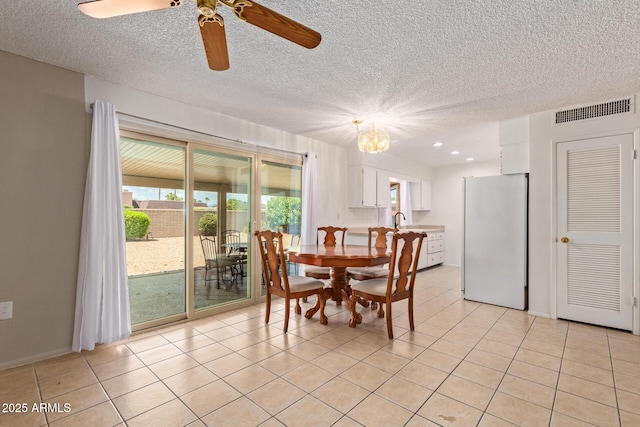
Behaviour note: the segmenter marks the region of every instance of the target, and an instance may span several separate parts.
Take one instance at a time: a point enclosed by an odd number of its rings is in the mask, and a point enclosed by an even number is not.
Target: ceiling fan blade
[[[317,32],[276,12],[253,1],[245,0],[236,0],[233,4],[235,15],[249,23],[295,43],[309,49],[315,48],[321,41],[321,35]]]
[[[222,71],[229,68],[229,61],[224,23],[223,19],[220,15],[216,14],[209,17],[202,15],[199,16],[198,21],[207,59],[210,69],[217,71]]]
[[[97,0],[88,2],[80,3],[77,6],[80,11],[89,16],[101,19],[130,14],[181,6],[181,0]]]

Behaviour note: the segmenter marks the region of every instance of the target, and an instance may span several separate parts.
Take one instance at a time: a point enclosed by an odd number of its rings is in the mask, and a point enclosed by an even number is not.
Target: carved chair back
[[[398,229],[387,227],[368,227],[368,246],[377,248],[387,248],[387,235],[390,233],[394,233],[398,231]],[[375,241],[373,247],[372,244],[372,240],[375,235]]]
[[[393,236],[391,249],[392,253],[389,265],[390,272],[388,276],[387,291],[387,299],[393,296],[393,300],[402,299],[405,293],[407,298],[412,291],[415,283],[416,274],[408,275],[412,271],[417,271],[418,259],[423,241],[427,233],[407,232],[399,233],[395,232]],[[413,244],[417,239],[417,245]],[[394,268],[396,269],[394,275]]]
[[[344,247],[344,242],[346,233],[349,228],[343,227],[325,226],[327,227],[318,227],[317,232],[317,239],[316,243],[319,244],[321,235],[324,235],[323,241],[323,245],[328,246],[336,246],[339,238],[340,240],[340,245]]]
[[[284,251],[284,247],[282,239],[282,233],[269,230],[257,231],[255,234],[258,240],[261,256],[265,285],[268,287],[276,287],[288,293],[289,293],[289,285],[287,272],[285,267],[286,261]]]

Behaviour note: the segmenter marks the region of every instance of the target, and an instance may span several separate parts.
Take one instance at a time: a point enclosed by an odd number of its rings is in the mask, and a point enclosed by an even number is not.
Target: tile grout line
[[[487,332],[485,332],[483,336],[478,341],[465,356],[465,357],[461,359],[459,363],[456,366],[447,376],[438,387],[434,392],[435,394],[437,391],[448,378],[453,375],[456,376],[452,373],[463,363],[461,362],[465,361],[467,356],[476,348],[478,343],[488,334],[499,321],[501,318],[505,316],[508,311],[504,310],[506,311],[493,323],[491,328],[488,328]],[[493,392],[492,396],[487,403],[485,407],[479,420],[478,419],[478,424],[479,424],[484,416],[487,412],[486,411],[491,401],[497,392],[498,389],[500,384],[504,378],[505,374],[506,376],[506,371],[505,371],[502,378],[500,382],[496,388]],[[478,306],[478,307],[466,315],[465,318],[480,308],[482,306]],[[472,407],[473,406],[467,404],[467,403],[452,398],[452,399],[457,401],[468,406]],[[460,324],[464,319],[462,320],[456,324],[456,326]],[[455,326],[451,328],[449,330],[450,332]],[[512,361],[514,360],[513,356],[512,358],[511,357]],[[469,361],[468,363],[474,363]],[[439,339],[443,339],[442,337]],[[475,384],[475,381],[471,381],[474,382]],[[515,353],[514,356],[515,358]],[[434,420],[429,420],[432,421]]]
[[[131,343],[121,343],[125,348],[131,352],[131,354],[136,356],[136,360],[142,364],[142,368],[150,370],[155,379],[154,383],[160,382],[165,387],[169,389],[173,397],[171,400],[175,399],[181,402],[194,415],[195,419],[204,422],[203,418],[223,408],[228,405],[232,404],[240,399],[245,398],[251,401],[265,412],[269,417],[268,419],[280,420],[276,416],[300,401],[308,397],[316,399],[328,406],[337,411],[340,415],[336,422],[338,423],[342,420],[348,420],[360,424],[356,419],[352,418],[347,414],[355,408],[356,408],[372,395],[376,395],[376,396],[411,413],[411,416],[407,422],[408,424],[416,416],[421,409],[426,403],[439,389],[447,380],[453,376],[458,376],[452,373],[465,361],[471,364],[476,365],[499,372],[502,370],[500,369],[495,369],[491,366],[497,366],[497,365],[486,366],[481,363],[467,359],[473,351],[479,351],[486,352],[488,351],[478,347],[483,340],[493,338],[487,338],[487,335],[492,331],[498,332],[507,334],[511,332],[504,331],[502,325],[508,326],[510,320],[509,316],[512,311],[508,309],[504,310],[500,316],[495,319],[489,328],[480,335],[473,345],[468,347],[470,349],[466,353],[463,358],[461,358],[449,372],[444,371],[446,374],[445,378],[439,383],[435,390],[430,391],[429,397],[419,406],[417,410],[413,411],[400,404],[381,395],[376,394],[377,391],[394,378],[397,377],[398,372],[411,363],[422,363],[417,360],[417,358],[424,354],[428,349],[450,357],[459,358],[443,351],[445,349],[433,349],[432,347],[439,342],[449,342],[458,345],[467,345],[460,343],[465,342],[465,337],[461,336],[457,337],[451,336],[451,338],[459,338],[459,340],[450,340],[444,337],[453,331],[465,322],[473,321],[469,318],[475,313],[482,314],[481,309],[487,305],[480,304],[476,306],[469,312],[465,310],[460,311],[456,310],[447,310],[450,308],[460,304],[460,300],[455,300],[447,302],[449,298],[438,298],[436,295],[423,301],[420,305],[429,304],[429,302],[434,302],[427,309],[425,306],[425,310],[431,310],[434,305],[439,308],[431,315],[423,320],[416,326],[425,325],[429,320],[437,317],[442,314],[446,315],[442,320],[450,319],[449,315],[462,316],[451,326],[444,327],[439,331],[446,330],[442,334],[441,332],[439,338],[428,334],[424,334],[435,340],[426,346],[426,347],[421,344],[417,344],[403,339],[403,337],[408,338],[412,333],[403,327],[405,325],[399,327],[403,330],[402,336],[398,336],[396,341],[388,341],[388,343],[397,342],[403,342],[403,345],[408,345],[414,347],[415,352],[418,348],[422,349],[415,353],[412,351],[409,353],[402,351],[398,353],[394,353],[392,348],[388,348],[388,344],[379,345],[379,341],[375,341],[376,344],[370,346],[376,350],[371,353],[369,353],[364,356],[359,356],[355,357],[351,354],[341,352],[337,350],[340,347],[351,342],[358,342],[364,344],[368,342],[364,339],[359,339],[360,337],[364,337],[368,334],[375,334],[382,333],[376,324],[374,328],[362,328],[366,331],[358,335],[351,336],[347,342],[337,345],[338,346],[332,345],[328,347],[313,340],[319,337],[336,332],[337,327],[327,331],[317,331],[313,329],[313,326],[316,322],[311,323],[313,324],[304,324],[298,323],[296,328],[293,330],[299,330],[299,334],[294,333],[296,344],[291,346],[287,345],[282,346],[273,344],[269,342],[277,337],[281,337],[282,334],[275,335],[259,333],[260,327],[251,328],[251,324],[243,326],[246,330],[238,329],[237,325],[249,321],[255,318],[259,318],[261,314],[257,314],[252,318],[253,312],[244,320],[236,320],[230,321],[228,320],[236,317],[231,316],[224,320],[217,320],[223,323],[225,328],[230,327],[240,332],[236,337],[244,337],[253,340],[257,340],[257,342],[244,346],[238,350],[234,350],[221,342],[226,340],[219,341],[207,335],[203,332],[199,331],[194,327],[190,326],[186,323],[184,325],[198,332],[196,335],[201,336],[205,336],[213,340],[212,344],[218,344],[232,352],[229,354],[235,354],[241,357],[247,358],[252,363],[248,366],[257,366],[265,370],[275,377],[264,384],[263,384],[245,393],[240,392],[240,391],[227,382],[226,378],[230,375],[240,372],[248,367],[243,368],[230,374],[225,375],[225,377],[220,377],[204,365],[210,362],[202,363],[196,360],[185,351],[178,347],[177,342],[193,337],[193,335],[186,337],[170,339],[166,337],[160,332],[155,332],[155,335],[160,336],[178,350],[178,354],[169,357],[165,359],[157,360],[154,363],[150,364],[145,363],[141,358],[139,354],[130,349],[130,348],[127,344]],[[298,356],[290,352],[290,350],[304,343],[309,343],[323,347],[327,351],[317,356],[315,356],[309,360],[303,358],[304,364],[300,366],[309,365],[313,365],[322,368],[322,366],[314,363],[323,356],[329,354],[333,354],[351,358],[355,361],[356,364],[363,363],[376,369],[387,373],[391,376],[385,380],[371,391],[353,382],[349,379],[341,377],[341,375],[348,371],[350,367],[337,373],[330,371],[332,377],[328,380],[323,382],[312,390],[308,392],[301,389],[304,393],[299,399],[291,403],[285,408],[280,410],[277,414],[271,415],[271,413],[248,397],[250,394],[264,386],[273,382],[279,379],[286,381],[283,377],[297,368],[279,374],[275,371],[273,371],[269,368],[260,364],[262,362],[280,354],[287,354],[291,356],[299,358]],[[239,393],[239,397],[216,409],[206,414],[199,418],[187,404],[171,389],[165,384],[166,380],[189,370],[197,367],[201,367],[212,373],[215,376],[216,380],[221,380],[228,386]],[[560,366],[558,367],[557,376],[553,393],[553,398],[550,409],[544,408],[550,410],[549,425],[551,425],[553,420],[554,409],[556,405],[556,400],[559,390],[560,379],[561,375],[566,375],[571,377],[575,376],[568,374],[563,374],[562,371],[563,365],[571,360],[564,358],[569,348],[576,349],[580,349],[582,346],[579,341],[575,343],[569,341],[572,331],[579,333],[591,333],[591,331],[582,329],[577,326],[574,328],[570,327],[575,323],[569,322],[567,325],[562,335],[558,335],[554,330],[545,328],[546,324],[541,319],[533,315],[533,319],[529,324],[520,341],[516,349],[505,370],[501,372],[502,375],[500,381],[494,389],[489,400],[481,414],[479,422],[481,422],[484,416],[488,413],[487,410],[491,402],[497,394],[498,390],[503,383],[510,368],[513,364],[519,351],[524,350],[531,352],[536,352],[538,351],[523,347],[529,336],[532,341],[528,347],[532,348],[536,348],[535,341],[539,338],[529,335],[533,332],[540,332],[551,338],[553,336],[562,336],[564,340],[560,357]],[[344,413],[340,410],[332,406],[328,403],[319,398],[315,397],[312,393],[313,393],[335,379],[340,378],[353,384],[367,391],[366,395],[362,399],[357,401],[349,410]],[[163,379],[160,378],[159,374],[158,374],[150,368],[155,364],[161,363],[174,357],[182,356],[183,354],[195,361],[196,365],[183,371],[177,372]],[[398,370],[393,367],[393,372],[388,371],[384,368],[381,368],[371,363],[376,360],[364,361],[368,358],[378,353],[382,355],[385,353],[380,353],[381,350],[388,353],[399,357],[406,360]],[[609,365],[611,368],[611,374],[613,378],[613,389],[616,402],[616,407],[618,422],[620,425],[622,422],[622,411],[618,399],[619,392],[616,386],[617,382],[615,377],[614,366],[614,359],[612,351],[613,338],[618,338],[609,333],[608,327],[605,331],[607,338],[607,344]],[[273,346],[277,348],[277,352],[272,354],[268,353],[266,357],[260,359],[254,362],[254,358],[249,359],[245,355],[238,353],[241,351],[256,345],[260,345],[265,344]],[[113,400],[106,391],[102,381],[98,379],[94,366],[89,363],[86,354],[82,354],[84,362],[88,367],[94,380],[98,383],[102,392],[106,396],[108,400],[120,419],[124,421],[125,424],[129,424],[124,419],[118,408],[114,405]],[[30,364],[31,375],[37,387],[38,396],[41,402],[43,400],[43,391],[34,362]],[[166,402],[138,414],[131,418],[132,419],[146,413],[156,409],[170,402]],[[603,385],[597,381],[593,381],[588,378],[596,378],[594,377],[585,378],[579,377],[574,377],[589,382],[599,385]],[[66,416],[55,421],[49,421],[47,416],[45,413],[45,421],[48,425],[66,418]],[[551,353],[551,349],[547,352],[541,351],[541,355],[550,355],[548,356],[559,357]],[[160,344],[160,345],[140,351],[141,352],[153,350],[166,344]],[[124,375],[134,371],[128,371],[112,377],[107,379],[107,380]],[[83,409],[80,413],[102,404],[103,402]],[[570,393],[571,394],[579,398],[592,401],[598,403],[597,401]],[[394,320],[401,317],[406,316],[406,313],[401,313],[394,316]],[[537,406],[544,407],[526,399],[521,399],[524,401]],[[438,294],[439,295],[447,294],[451,292],[449,289]],[[476,408],[472,406],[453,398],[451,399],[471,407]],[[598,365],[592,365],[591,363],[587,363],[588,366],[595,369]],[[312,327],[306,333],[303,328],[308,326]],[[128,389],[123,395],[133,392],[134,390]],[[578,419],[568,415],[561,414],[577,421]],[[540,365],[532,365],[544,369],[550,369]],[[287,382],[290,385],[299,389],[295,384]],[[546,342],[551,345],[554,340],[550,340]],[[636,343],[636,340],[627,340],[631,343]],[[474,380],[473,383],[487,387],[479,383]],[[475,338],[476,334],[466,334]],[[465,334],[464,330],[455,331]],[[166,333],[172,332],[178,329],[172,329]],[[488,352],[499,356],[499,353],[494,353],[490,351]],[[334,313],[335,316],[339,316],[341,313]],[[574,339],[581,339],[582,337],[578,336]],[[232,339],[235,337],[229,337],[225,339]],[[325,343],[330,341],[326,341],[329,337],[325,338]],[[483,358],[478,361],[483,363]],[[437,327],[437,324],[430,324],[436,327]],[[541,347],[544,351],[547,347]],[[415,383],[423,387],[423,384]],[[190,393],[199,389],[196,389],[189,392]],[[208,332],[215,332],[215,329]],[[441,369],[432,367],[434,369],[440,370]],[[138,390],[144,387],[140,387],[135,390]],[[532,343],[535,347],[530,347]],[[504,418],[496,417],[500,420]],[[498,329],[493,329],[497,327],[501,327]],[[113,360],[121,359],[119,357]],[[601,361],[597,360],[595,361],[599,363]],[[437,306],[436,304],[435,299],[437,299]],[[104,362],[105,363],[109,363],[112,361]],[[59,376],[67,375],[67,373],[64,374]],[[282,311],[282,307],[278,308]],[[153,339],[153,336],[148,337]],[[577,363],[584,363],[582,362],[574,362]],[[80,390],[84,387],[82,387],[77,390]],[[542,327],[540,329],[536,326]],[[524,380],[526,378],[520,377]],[[559,332],[560,328],[556,331]],[[137,341],[136,339],[131,342]],[[486,313],[490,315],[490,312]],[[422,332],[416,332],[422,334]],[[128,357],[127,355],[122,357]],[[391,370],[391,367],[387,368]],[[44,370],[43,373],[47,373]],[[191,350],[195,351],[196,349]],[[521,362],[524,363],[529,363],[525,362]],[[101,365],[99,364],[95,366]]]
[[[622,416],[621,409],[619,404],[618,395],[618,391],[616,385],[616,378],[614,368],[613,358],[611,346],[611,341],[607,330],[606,336],[607,334],[607,344],[609,351],[609,355],[611,366],[612,377],[613,383],[613,389],[616,402],[616,407],[618,415],[618,422],[621,427],[622,425]]]

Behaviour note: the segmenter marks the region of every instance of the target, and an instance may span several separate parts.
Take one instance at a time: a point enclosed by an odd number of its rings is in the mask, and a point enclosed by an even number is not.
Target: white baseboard
[[[72,352],[71,346],[67,348],[54,350],[48,352],[32,355],[25,357],[5,362],[0,363],[0,370],[3,370],[20,366],[37,362],[45,360],[50,358],[67,354]]]
[[[547,318],[551,319],[552,317],[549,313],[545,313],[537,312],[529,310],[528,313],[530,315],[536,316],[538,317]]]

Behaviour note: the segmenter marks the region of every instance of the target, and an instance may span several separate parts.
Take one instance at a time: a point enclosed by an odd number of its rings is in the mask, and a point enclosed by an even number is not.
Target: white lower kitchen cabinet
[[[418,270],[444,263],[444,231],[431,231],[428,229],[411,229],[410,231],[419,232],[427,232],[427,238],[423,240],[418,263]],[[346,244],[367,245],[368,241],[368,234],[365,227],[357,227],[347,232],[346,239]],[[391,249],[391,235],[389,235],[387,241],[388,248]],[[417,247],[417,242],[414,242],[414,248]],[[443,230],[439,226],[436,230]],[[405,229],[401,231],[409,231],[408,229]]]
[[[425,232],[427,233],[427,238],[423,240],[418,261],[418,270],[444,263],[444,232],[442,227],[432,227],[439,231],[434,231],[424,226],[422,228],[408,229],[400,230],[402,231]],[[414,240],[414,253],[418,243]]]
[[[419,268],[429,267],[443,263],[444,259],[444,232],[433,232],[428,234],[426,241],[424,241],[419,261]]]
[[[423,241],[418,262],[418,270],[422,269],[443,263],[444,257],[444,232],[431,232],[427,231],[427,238],[423,240]],[[417,242],[414,242],[414,250],[417,246]],[[422,230],[413,230],[417,232]]]

